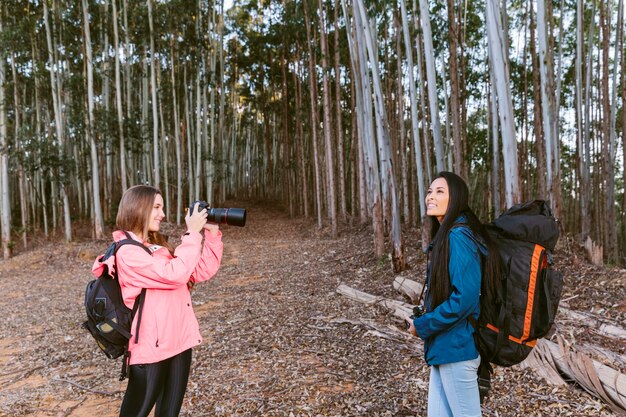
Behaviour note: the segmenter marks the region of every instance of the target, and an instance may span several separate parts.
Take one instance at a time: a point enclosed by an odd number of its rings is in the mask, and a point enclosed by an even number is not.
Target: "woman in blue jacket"
[[[470,321],[472,317],[477,320],[480,313],[480,291],[496,291],[498,271],[500,267],[498,256],[488,256],[497,252],[481,223],[468,205],[468,188],[462,178],[450,172],[440,172],[428,190],[426,198],[427,213],[431,223],[431,259],[428,267],[424,314],[412,320],[408,319],[411,333],[424,340],[426,362],[431,366],[428,401],[428,416],[472,417],[481,415],[480,401],[477,377],[477,372],[481,359],[473,338],[474,329]],[[481,256],[485,259],[484,274],[481,270]]]

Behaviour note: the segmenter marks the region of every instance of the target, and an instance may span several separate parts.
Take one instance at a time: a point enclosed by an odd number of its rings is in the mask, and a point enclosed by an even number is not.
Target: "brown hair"
[[[160,245],[166,247],[173,255],[173,248],[167,241],[167,237],[157,232],[149,232],[149,223],[156,196],[161,194],[160,190],[154,187],[146,185],[137,185],[130,188],[124,193],[120,202],[116,219],[116,225],[119,230],[130,231],[138,235],[140,235],[150,243]]]

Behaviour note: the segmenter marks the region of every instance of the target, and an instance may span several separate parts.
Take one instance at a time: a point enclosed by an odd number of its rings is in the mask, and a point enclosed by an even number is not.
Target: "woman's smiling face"
[[[435,179],[427,191],[425,202],[426,204],[426,214],[429,216],[435,216],[440,224],[448,210],[449,197],[449,193],[447,181],[441,177]]]
[[[160,228],[160,222],[165,218],[165,214],[163,210],[163,199],[160,194],[156,194],[150,218],[149,226],[148,231],[154,232],[158,232]]]

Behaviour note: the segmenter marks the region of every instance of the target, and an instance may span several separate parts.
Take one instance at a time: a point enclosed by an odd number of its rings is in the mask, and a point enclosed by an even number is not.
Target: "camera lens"
[[[246,210],[242,208],[212,208],[208,210],[208,214],[207,221],[209,221],[220,224],[225,224],[242,227],[245,226],[246,218]]]

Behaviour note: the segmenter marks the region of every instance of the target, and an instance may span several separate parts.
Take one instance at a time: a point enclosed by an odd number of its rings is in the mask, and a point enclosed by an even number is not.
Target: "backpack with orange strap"
[[[535,200],[526,203],[513,206],[491,223],[486,225],[488,233],[498,248],[504,270],[500,283],[500,290],[495,300],[488,297],[484,291],[481,297],[481,312],[478,321],[471,324],[475,327],[475,340],[482,359],[481,369],[479,369],[479,386],[481,390],[481,399],[489,390],[489,377],[492,370],[490,363],[506,367],[520,363],[529,355],[539,339],[546,336],[554,324],[563,285],[563,275],[552,268],[553,262],[552,254],[559,237],[559,223],[552,215],[548,203],[542,200]]]

